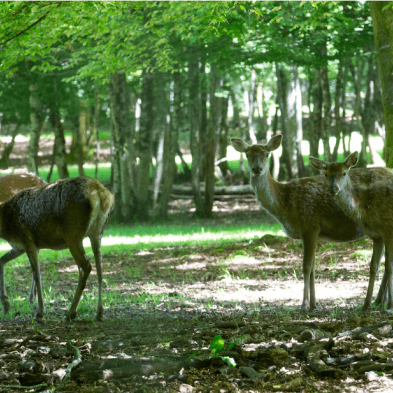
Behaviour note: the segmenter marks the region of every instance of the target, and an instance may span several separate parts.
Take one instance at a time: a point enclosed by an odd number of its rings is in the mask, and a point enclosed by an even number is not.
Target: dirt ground
[[[66,300],[51,302],[45,322],[39,325],[29,316],[17,314],[13,320],[0,320],[0,392],[20,391],[21,385],[33,387],[22,391],[102,392],[269,392],[273,391],[380,392],[393,391],[392,314],[375,308],[364,314],[360,310],[367,289],[370,241],[340,244],[320,243],[317,255],[316,280],[317,310],[307,314],[300,313],[303,285],[300,242],[269,235],[223,246],[162,249],[119,255],[113,252],[104,255],[104,271],[110,286],[104,290],[124,300],[105,305],[104,322],[83,318],[82,299],[77,320],[67,323],[62,316],[70,303]],[[197,222],[206,226],[271,220],[251,199],[215,203],[216,219]],[[70,257],[56,264],[59,274],[57,283],[51,282],[53,292],[63,293],[75,280],[70,272],[74,264]],[[191,220],[191,201],[172,201],[172,214],[178,220]],[[18,269],[19,283],[28,290],[30,274],[28,269]],[[87,294],[96,288],[94,270],[85,290]],[[80,356],[81,363],[62,379],[66,369]],[[49,281],[44,262],[42,267],[43,285]],[[379,288],[380,276],[374,292]]]
[[[367,290],[369,262],[372,248],[369,240],[343,244],[319,243],[316,264],[316,282],[317,310],[306,314],[300,312],[303,290],[301,242],[268,235],[230,244],[218,244],[208,247],[177,247],[121,254],[114,252],[104,253],[105,292],[110,292],[102,323],[87,317],[81,299],[77,320],[65,322],[64,315],[70,304],[70,288],[75,288],[75,266],[71,257],[56,261],[57,279],[53,280],[45,261],[41,263],[43,287],[51,287],[54,300],[47,304],[47,316],[43,323],[38,323],[29,315],[17,312],[13,319],[0,318],[0,392],[7,392],[237,392],[274,392],[287,391],[310,392],[393,392],[393,354],[392,313],[374,307],[367,313],[360,312]],[[242,198],[225,201],[216,201],[214,205],[215,219],[194,221],[196,225],[208,227],[253,223],[273,223],[274,219],[261,211],[254,198]],[[176,223],[192,222],[192,202],[188,200],[173,200],[171,214]],[[27,265],[13,271],[27,298],[31,274]],[[85,291],[86,297],[97,290],[94,266]],[[376,296],[381,278],[382,265],[374,291]],[[16,148],[15,156],[24,157],[23,149]]]

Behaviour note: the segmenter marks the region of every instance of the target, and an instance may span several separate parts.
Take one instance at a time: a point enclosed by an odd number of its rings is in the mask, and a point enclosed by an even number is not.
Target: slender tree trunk
[[[254,102],[256,83],[256,72],[254,68],[251,70],[250,89],[248,92],[248,118],[247,120],[249,137],[251,141],[253,144],[257,143],[256,132],[255,128],[253,124]]]
[[[363,73],[364,69],[365,61],[361,60],[357,57],[355,58],[356,64],[356,69],[351,61],[349,66],[354,80],[355,98],[354,114],[353,115],[360,130],[362,137],[361,148],[358,165],[360,167],[365,167],[367,160],[367,147],[368,139],[367,132],[361,119],[361,110],[362,112],[361,103],[361,82],[364,78]]]
[[[192,186],[195,206],[196,208],[195,215],[198,217],[203,217],[204,215],[200,186],[200,171],[201,161],[200,152],[201,144],[200,140],[199,117],[199,100],[198,93],[199,89],[198,66],[198,62],[194,60],[189,61],[188,68],[189,90],[189,113],[190,135],[190,140],[192,160]]]
[[[310,145],[310,155],[318,158],[319,154],[319,141],[321,137],[322,133],[322,106],[323,98],[321,82],[321,78],[318,70],[315,70],[312,86],[312,90],[313,110],[312,114],[311,119]]]
[[[4,148],[0,161],[0,168],[5,169],[9,168],[8,161],[9,157],[13,149],[16,137],[23,124],[22,123],[18,123],[15,127],[11,135],[11,141]]]
[[[341,140],[342,128],[341,107],[341,103],[343,84],[343,57],[341,57],[339,63],[338,67],[338,71],[336,80],[335,99],[335,106],[334,110],[335,118],[335,132],[336,140],[332,155],[332,161],[337,161],[338,151]]]
[[[53,81],[54,85],[53,95],[53,103],[50,109],[50,117],[55,137],[54,146],[54,153],[55,157],[54,161],[58,169],[59,177],[61,179],[69,177],[66,160],[66,146],[64,134],[64,129],[61,120],[58,98],[58,92],[56,76]]]
[[[94,88],[95,98],[94,105],[93,126],[93,131],[96,141],[96,146],[95,167],[95,177],[97,180],[98,174],[98,168],[100,151],[100,147],[99,132],[98,127],[99,113],[100,107],[99,92],[97,80],[95,80],[94,83]]]
[[[302,109],[300,83],[298,77],[297,68],[293,67],[287,75],[283,68],[278,67],[278,74],[279,97],[280,108],[283,140],[282,144],[283,148],[283,152],[281,156],[279,180],[294,177],[301,177],[305,175],[305,171],[301,149],[301,142],[303,138],[302,123]],[[286,173],[283,172],[286,168]]]
[[[166,76],[163,75],[157,78],[156,97],[157,106],[156,104],[156,125],[158,132],[158,138],[156,158],[156,171],[154,179],[153,196],[153,209],[156,210],[158,206],[158,200],[160,187],[164,173],[164,164],[168,159],[168,152],[169,148],[168,143],[170,135],[170,125],[166,118],[170,112],[168,105],[166,94]]]
[[[207,137],[208,129],[208,117],[207,113],[208,89],[206,69],[206,58],[205,54],[202,54],[201,61],[199,65],[199,84],[200,108],[198,108],[198,112],[200,117],[198,123],[199,123],[200,147],[199,145],[200,153],[200,179],[203,179],[205,176],[206,162],[206,147],[208,136]]]
[[[162,186],[162,193],[159,202],[159,215],[161,218],[166,220],[168,217],[168,206],[171,192],[176,171],[176,165],[175,158],[177,150],[177,146],[180,126],[182,117],[182,111],[181,104],[182,100],[181,87],[181,74],[177,72],[173,74],[174,79],[171,85],[171,92],[170,123],[169,131],[167,135],[167,139],[164,141],[166,148],[165,152],[164,169],[165,177],[164,175]]]
[[[296,66],[293,66],[292,69],[293,77],[292,82],[294,86],[295,98],[295,114],[291,116],[295,117],[296,127],[296,134],[295,145],[294,147],[296,152],[297,172],[298,177],[304,177],[307,175],[303,160],[302,149],[301,143],[303,139],[303,132],[302,109],[302,96],[300,82],[298,75],[298,70]]]
[[[366,80],[366,95],[364,99],[364,105],[361,111],[362,124],[364,129],[365,146],[361,146],[365,153],[369,145],[369,135],[374,134],[375,130],[375,125],[377,116],[376,109],[373,104],[374,102],[373,97],[375,90],[376,70],[374,66],[374,58],[370,57],[368,60],[368,68]],[[364,167],[367,163],[367,156],[368,155],[364,154]],[[370,150],[370,154],[372,158],[372,153]],[[378,159],[375,156],[374,154],[374,159]]]
[[[149,217],[149,190],[150,178],[149,174],[150,170],[152,155],[151,151],[152,149],[151,142],[153,134],[154,104],[154,79],[153,74],[145,70],[143,74],[142,91],[142,102],[140,124],[140,154],[139,152],[140,160],[138,171],[137,193],[138,207],[138,219],[141,221],[147,221]]]
[[[206,151],[206,155],[207,161],[205,177],[205,215],[207,218],[211,218],[214,199],[215,169],[215,161],[217,142],[221,115],[220,102],[220,98],[216,97],[215,93],[217,88],[219,87],[219,78],[217,74],[217,69],[216,65],[211,65],[210,74],[210,106],[208,128],[208,137]]]
[[[345,64],[343,74],[343,84],[341,94],[342,119],[342,130],[343,136],[342,134],[344,156],[347,157],[350,153],[350,148],[351,132],[348,126],[346,119],[346,105],[347,101],[346,98],[346,94],[348,75],[348,69],[347,62],[345,62]],[[348,133],[348,138],[349,142],[347,147],[346,141],[346,137]]]
[[[229,96],[221,98],[221,120],[219,138],[219,149],[218,156],[219,160],[223,160],[218,165],[220,169],[223,176],[227,175],[228,167],[228,162],[226,158],[227,157],[228,135],[227,117],[228,111],[228,106]]]
[[[328,70],[328,66],[327,63],[324,67],[320,67],[319,71],[321,76],[321,81],[323,97],[323,116],[322,139],[324,150],[324,157],[325,161],[331,161],[330,143],[331,127],[331,96],[329,87]],[[322,51],[322,56],[326,56],[327,49],[325,44]]]
[[[136,209],[136,203],[134,195],[134,191],[130,186],[131,183],[130,178],[132,174],[129,173],[127,161],[131,159],[128,155],[129,153],[126,148],[126,139],[130,131],[130,127],[128,115],[129,113],[129,105],[128,94],[126,88],[126,77],[124,73],[112,73],[110,76],[110,99],[111,109],[112,131],[112,138],[114,147],[113,156],[113,178],[114,192],[116,200],[115,209],[115,215],[118,222],[129,222],[132,218]]]
[[[42,111],[42,106],[40,101],[38,97],[38,84],[32,84],[29,86],[30,94],[29,100],[30,108],[30,127],[28,156],[27,165],[28,171],[38,174],[38,156],[40,133],[45,120],[44,115]]]

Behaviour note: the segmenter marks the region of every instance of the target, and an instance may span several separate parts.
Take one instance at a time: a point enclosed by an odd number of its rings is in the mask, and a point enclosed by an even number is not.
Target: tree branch
[[[50,12],[50,10],[49,10],[41,17],[35,22],[33,23],[25,29],[21,31],[12,37],[0,43],[0,46],[4,45],[10,41],[25,33],[25,32],[29,30],[46,18],[46,17]],[[60,3],[59,2],[58,7],[60,6]]]

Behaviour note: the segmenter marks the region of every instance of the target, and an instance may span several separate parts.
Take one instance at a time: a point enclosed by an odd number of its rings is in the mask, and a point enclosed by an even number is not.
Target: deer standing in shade
[[[0,203],[5,202],[22,190],[38,186],[43,186],[47,183],[39,177],[33,174],[12,174],[0,177]],[[2,281],[1,277],[4,277],[4,265],[24,253],[13,249],[12,249],[0,258],[0,286]],[[34,276],[32,279],[29,298],[31,303],[33,303],[35,292]],[[5,296],[3,304],[6,314],[9,309],[9,303]]]
[[[251,178],[251,185],[261,206],[277,219],[288,236],[294,239],[301,239],[303,247],[303,265],[304,283],[303,302],[301,308],[304,312],[315,309],[316,305],[315,288],[315,254],[318,237],[331,241],[343,242],[361,239],[365,234],[363,226],[351,219],[341,210],[328,190],[324,176],[317,176],[291,180],[287,183],[276,182],[269,173],[269,154],[280,146],[282,139],[281,134],[271,138],[266,145],[259,144],[249,145],[241,139],[235,138],[231,139],[232,144],[237,151],[245,153],[248,161],[248,167]],[[380,236],[375,236],[373,240],[373,253],[371,265],[378,265],[383,252],[383,242]],[[354,170],[351,174],[352,180],[356,183],[366,181],[363,177],[380,176],[380,171],[376,168],[370,170],[369,174]],[[363,309],[369,309],[371,302],[371,297],[367,297]]]
[[[328,190],[342,210],[355,222],[363,227],[366,234],[373,238],[381,238],[385,247],[385,273],[382,281],[381,288],[387,286],[387,308],[393,308],[393,291],[392,280],[393,258],[393,208],[393,172],[386,168],[377,168],[379,176],[370,182],[355,182],[352,175],[356,170],[364,175],[372,170],[367,168],[351,169],[358,162],[358,152],[354,152],[342,163],[337,162],[329,163],[310,156],[310,162],[315,168],[325,172]],[[371,300],[375,276],[379,266],[379,262],[372,259],[370,270],[370,280],[367,295]],[[380,290],[376,300],[377,305],[382,303],[384,297]]]
[[[102,295],[102,271],[101,238],[114,204],[114,197],[99,181],[86,177],[78,177],[58,181],[44,186],[23,190],[7,201],[0,204],[0,237],[9,242],[13,249],[19,255],[26,252],[30,262],[36,287],[38,302],[37,320],[41,320],[45,312],[42,294],[41,279],[38,261],[38,254],[40,249],[69,249],[79,269],[79,279],[75,295],[66,319],[72,319],[76,317],[76,310],[91,270],[91,266],[83,248],[83,239],[89,236],[95,259],[99,289],[99,295],[97,311],[97,320],[101,320],[103,316]],[[5,293],[4,274],[0,276],[0,297],[6,313],[9,308],[8,301]],[[2,262],[2,273],[6,262]]]

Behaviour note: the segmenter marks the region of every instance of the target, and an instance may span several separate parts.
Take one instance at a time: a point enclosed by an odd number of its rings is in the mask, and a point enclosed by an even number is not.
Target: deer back
[[[84,177],[80,177],[62,180],[40,187],[24,190],[2,205],[1,226],[0,231],[1,237],[13,244],[19,245],[31,242],[39,248],[62,249],[68,247],[64,239],[65,234],[81,241],[87,234],[90,227],[97,222],[96,218],[100,217],[99,224],[96,224],[95,229],[101,232],[113,205],[113,198],[111,193],[95,179]],[[101,217],[105,215],[105,220]]]

